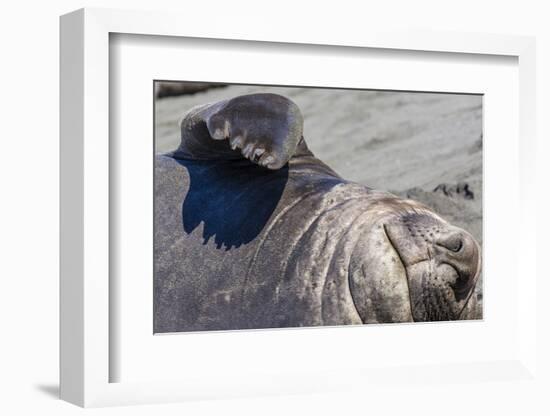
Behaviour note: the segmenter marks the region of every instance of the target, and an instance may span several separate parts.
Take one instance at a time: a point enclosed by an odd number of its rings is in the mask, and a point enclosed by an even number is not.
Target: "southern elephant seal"
[[[424,205],[345,180],[312,154],[303,137],[303,120],[299,108],[285,97],[271,94],[252,94],[194,108],[181,120],[181,145],[171,154],[157,156],[155,166],[155,224],[154,331],[164,332],[447,320],[459,319],[479,276],[481,264],[480,247],[469,233],[451,225]]]

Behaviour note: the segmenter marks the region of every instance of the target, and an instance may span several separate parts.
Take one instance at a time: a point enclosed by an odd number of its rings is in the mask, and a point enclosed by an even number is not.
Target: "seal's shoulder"
[[[173,157],[172,153],[166,153],[164,154],[159,154],[155,156],[155,169],[160,170],[168,169],[172,169],[180,165],[177,160]]]
[[[189,174],[184,162],[178,159],[174,158],[170,153],[157,155],[155,156],[154,169],[154,179],[157,190],[170,193],[180,189],[182,184],[187,184],[189,180]]]

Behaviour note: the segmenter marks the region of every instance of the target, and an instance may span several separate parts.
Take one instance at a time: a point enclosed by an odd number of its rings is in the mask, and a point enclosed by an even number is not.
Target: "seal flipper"
[[[297,105],[285,97],[274,94],[250,94],[236,97],[232,99],[195,107],[186,114],[181,123],[181,142],[179,147],[174,153],[175,157],[197,160],[237,160],[245,158],[256,164],[271,169],[279,169],[286,164],[295,153],[303,132],[303,117]]]

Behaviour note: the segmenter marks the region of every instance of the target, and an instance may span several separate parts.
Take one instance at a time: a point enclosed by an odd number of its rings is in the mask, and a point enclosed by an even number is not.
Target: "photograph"
[[[482,247],[482,209],[483,95],[471,94],[251,85],[154,80],[154,333],[164,333],[470,320],[483,320]]]
[[[2,275],[3,383],[0,414],[73,416],[91,408],[94,416],[259,416],[359,414],[449,416],[464,414],[550,416],[550,349],[550,283],[545,258],[550,249],[549,191],[550,162],[550,26],[545,2],[454,1],[328,2],[213,0],[208,2],[100,0],[82,2],[22,0],[2,4],[2,134]]]

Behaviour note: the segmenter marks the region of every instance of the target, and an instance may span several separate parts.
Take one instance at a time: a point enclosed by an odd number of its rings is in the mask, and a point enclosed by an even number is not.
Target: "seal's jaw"
[[[363,323],[390,323],[409,322],[413,321],[409,293],[406,270],[397,253],[385,233],[383,223],[377,223],[366,229],[357,243],[351,258],[349,270],[349,277],[350,289],[354,304]]]
[[[439,321],[459,319],[462,312],[474,288],[480,273],[481,259],[479,246],[470,234],[463,230],[450,225],[434,215],[415,213],[397,217],[383,226],[388,238],[399,257],[406,271],[412,315],[415,321]]]

